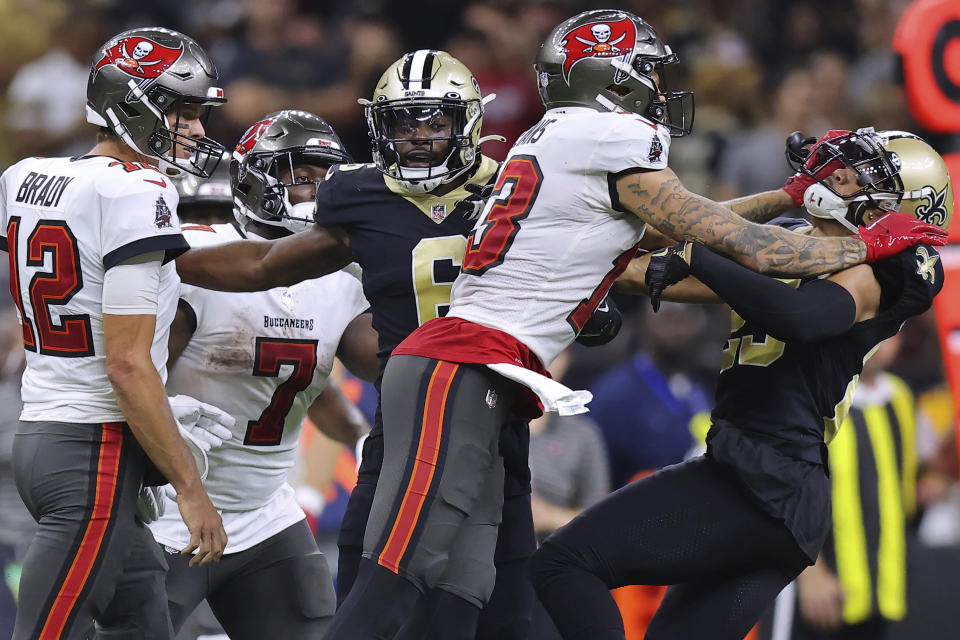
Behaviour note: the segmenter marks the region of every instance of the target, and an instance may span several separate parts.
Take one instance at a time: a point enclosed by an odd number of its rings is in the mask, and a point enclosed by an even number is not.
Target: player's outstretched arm
[[[741,197],[720,203],[744,219],[756,223],[765,223],[797,207],[790,195],[782,188]],[[678,239],[669,236],[652,227],[648,227],[641,241],[640,248],[649,251],[666,247],[678,242]]]
[[[210,247],[192,248],[176,260],[177,270],[183,282],[210,289],[226,291],[261,291],[280,286],[289,286],[308,279],[315,278],[334,272],[347,265],[352,260],[347,235],[340,228],[314,226],[310,230],[272,241],[238,241]]]
[[[308,416],[321,432],[331,439],[355,449],[358,439],[370,431],[370,426],[358,408],[332,383],[328,384],[308,409]]]
[[[707,286],[694,277],[690,276],[665,288],[660,296],[663,300],[688,303],[719,303],[723,300]],[[628,264],[627,268],[615,281],[614,286],[618,292],[641,295],[649,295],[650,291],[646,281],[646,275],[653,253],[648,253],[634,259]]]
[[[179,434],[169,406],[165,389],[150,354],[156,326],[156,315],[116,315],[105,313],[103,317],[107,374],[115,391],[119,406],[134,435],[150,459],[176,490],[181,513],[191,533],[191,544],[182,551],[188,553],[196,549],[197,553],[191,564],[206,564],[219,560],[226,545],[227,538],[221,519],[203,488],[198,470],[189,449]]]
[[[757,223],[765,223],[797,207],[792,197],[783,188],[774,190],[762,192],[733,199],[719,203],[746,220]]]
[[[711,289],[745,319],[779,340],[786,342],[813,342],[844,333],[854,324],[874,317],[880,301],[880,286],[870,266],[859,265],[832,275],[825,279],[817,278],[801,283],[799,279],[784,281],[761,275],[712,252],[701,244],[684,243],[651,255],[651,270],[647,274],[646,283],[651,290],[670,290],[662,286],[672,282],[683,282],[691,275]],[[651,295],[655,311],[659,303],[655,293]]]
[[[791,276],[810,276],[837,271],[864,262],[868,256],[865,242],[856,238],[815,238],[795,233],[779,227],[752,223],[720,204],[691,192],[684,187],[672,170],[667,169],[626,174],[616,182],[620,204],[663,233],[674,238],[697,241],[753,270],[770,275]]]

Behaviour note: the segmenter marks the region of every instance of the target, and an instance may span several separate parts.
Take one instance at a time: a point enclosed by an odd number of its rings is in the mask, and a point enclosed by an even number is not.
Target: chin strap
[[[847,218],[849,207],[853,203],[846,200],[831,191],[820,183],[815,183],[806,189],[804,196],[804,207],[810,215],[817,218],[835,220],[853,233],[857,233],[858,229]]]

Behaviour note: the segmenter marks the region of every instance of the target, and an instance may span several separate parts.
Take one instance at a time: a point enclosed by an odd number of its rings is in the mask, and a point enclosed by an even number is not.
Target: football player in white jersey
[[[215,506],[221,510],[229,541],[220,564],[192,569],[183,555],[170,558],[166,585],[175,632],[205,597],[230,638],[317,638],[335,611],[336,599],[327,562],[318,548],[286,477],[296,458],[302,422],[307,415],[328,435],[352,448],[369,427],[358,410],[327,379],[336,355],[354,372],[371,379],[377,376],[376,339],[358,274],[344,270],[295,285],[252,293],[226,293],[182,285],[178,311],[171,330],[169,392],[216,402],[236,419],[233,436],[209,452],[209,469],[205,484]],[[312,222],[316,186],[331,165],[350,161],[338,136],[322,118],[303,111],[274,112],[250,127],[238,143],[231,166],[235,224],[184,225],[184,235],[192,246],[208,246],[245,238],[262,240],[306,230]],[[150,525],[156,540],[169,549],[180,549],[190,534],[169,499],[165,515]]]
[[[531,385],[541,388],[541,404],[548,406],[557,400],[538,374],[573,340],[614,281],[640,249],[647,224],[669,237],[697,240],[755,269],[783,274],[812,275],[886,257],[920,241],[943,241],[944,231],[904,214],[890,214],[878,223],[892,233],[877,241],[877,228],[861,229],[857,237],[813,238],[748,222],[726,207],[686,191],[667,164],[671,134],[687,134],[693,117],[689,92],[666,93],[661,85],[663,66],[676,58],[645,21],[627,12],[604,10],[582,13],[556,27],[542,47],[535,64],[539,88],[548,110],[543,119],[516,142],[500,171],[494,192],[468,241],[460,276],[454,285],[449,315],[424,324],[394,350],[383,377],[382,394],[386,456],[366,531],[364,557],[355,588],[339,608],[327,640],[389,637],[416,596],[465,552],[459,546],[480,514],[492,513],[500,496],[488,489],[497,481],[496,441],[500,423],[513,404],[528,404]],[[384,594],[392,595],[385,609]]]
[[[110,39],[95,54],[88,84],[87,120],[100,127],[96,145],[87,156],[67,158],[28,158],[10,167],[0,178],[0,243],[10,259],[10,290],[19,312],[28,362],[21,386],[24,405],[15,445],[15,481],[39,528],[24,561],[15,638],[86,638],[95,619],[99,633],[128,637],[170,638],[171,630],[163,584],[166,565],[161,549],[135,514],[141,484],[171,482],[190,535],[177,551],[195,552],[195,565],[218,560],[227,542],[221,520],[205,492],[191,451],[180,435],[164,391],[169,326],[175,312],[179,281],[172,260],[187,249],[176,215],[177,193],[169,176],[183,172],[208,174],[224,149],[204,135],[205,110],[224,102],[215,68],[205,52],[189,37],[159,27],[127,31]]]

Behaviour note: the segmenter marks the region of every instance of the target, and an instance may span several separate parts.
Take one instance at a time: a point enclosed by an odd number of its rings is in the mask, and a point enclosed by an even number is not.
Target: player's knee
[[[528,571],[531,582],[538,594],[555,579],[571,572],[584,569],[577,560],[575,556],[560,545],[547,540],[531,557]]]

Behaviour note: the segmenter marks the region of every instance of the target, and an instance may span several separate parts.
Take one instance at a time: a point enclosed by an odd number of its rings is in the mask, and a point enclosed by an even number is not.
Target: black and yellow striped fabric
[[[845,593],[843,614],[846,624],[857,624],[876,614],[890,620],[901,620],[906,614],[906,523],[916,512],[915,482],[917,466],[914,401],[912,393],[903,381],[888,374],[883,374],[882,381],[890,391],[885,401],[874,404],[855,402],[842,426],[828,448],[833,500],[833,529],[823,549],[825,561],[838,575]]]

